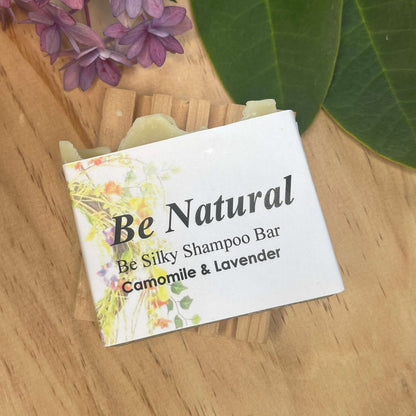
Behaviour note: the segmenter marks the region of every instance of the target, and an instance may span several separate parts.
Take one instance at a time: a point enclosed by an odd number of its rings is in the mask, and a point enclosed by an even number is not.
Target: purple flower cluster
[[[70,90],[79,87],[84,91],[90,87],[96,77],[112,86],[118,85],[121,76],[119,64],[128,66],[136,64],[147,67],[154,63],[160,67],[165,61],[167,52],[183,54],[183,48],[175,37],[192,28],[192,24],[184,8],[176,6],[165,6],[162,0],[110,0],[112,15],[118,19],[123,16],[123,24],[119,21],[107,27],[104,31],[104,39],[91,28],[88,4],[90,0],[61,0],[61,6],[46,0],[14,0],[17,6],[28,11],[28,18],[22,22],[33,24],[40,39],[40,49],[48,54],[52,65],[60,56],[71,58],[62,68],[64,72],[64,90]],[[0,0],[0,16],[4,30],[7,17],[16,22],[11,6],[11,0]],[[86,24],[77,22],[73,15],[78,11],[84,11]],[[61,48],[66,43],[70,49]]]
[[[28,12],[28,19],[21,23],[35,23],[36,31],[40,38],[40,46],[41,50],[49,54],[52,64],[57,58],[61,50],[61,44],[63,34],[67,38],[75,52],[80,53],[79,43],[89,46],[105,47],[104,43],[100,36],[92,29],[88,26],[81,23],[77,23],[73,17],[67,12],[61,8],[55,5],[43,0],[43,5],[34,8]]]
[[[108,27],[103,34],[118,40],[120,45],[128,45],[127,53],[126,55],[129,60],[140,63],[143,67],[147,67],[153,63],[160,67],[165,62],[166,56],[166,51],[183,54],[183,48],[174,36],[189,30],[192,26],[190,19],[186,16],[186,12],[184,8],[173,6],[165,7],[160,17],[151,19],[146,19],[141,22],[129,30],[120,23],[116,23]]]
[[[161,17],[164,9],[164,5],[163,0],[110,0],[113,16],[117,17],[125,11],[131,19],[135,19],[139,15],[142,10],[149,16],[157,18]]]

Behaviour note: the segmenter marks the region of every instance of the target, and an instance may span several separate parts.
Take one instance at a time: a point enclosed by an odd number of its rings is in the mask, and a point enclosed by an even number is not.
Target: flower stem
[[[89,10],[88,4],[89,0],[86,0],[84,6],[84,10],[86,21],[87,26],[91,27],[90,15]]]

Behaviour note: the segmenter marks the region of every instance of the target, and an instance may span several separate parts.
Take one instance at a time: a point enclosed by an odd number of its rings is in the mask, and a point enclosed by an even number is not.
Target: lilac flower
[[[116,86],[121,78],[120,72],[116,64],[118,62],[129,66],[131,63],[125,56],[113,50],[105,48],[94,47],[84,50],[78,54],[72,50],[69,54],[74,58],[61,69],[65,69],[64,76],[64,88],[67,92],[79,86],[84,91],[90,87],[96,75],[103,81],[112,86]],[[105,239],[109,238],[109,234],[105,234]]]
[[[74,10],[81,10],[84,6],[84,0],[61,0],[62,2],[63,3],[69,7]],[[51,1],[49,0],[34,0],[34,2],[40,7],[42,7]]]
[[[49,0],[34,0],[34,2],[35,2],[37,6],[42,7],[46,5],[48,2],[49,4]]]
[[[5,30],[6,24],[6,19],[8,15],[12,20],[14,24],[16,22],[14,14],[11,8],[11,0],[0,0],[0,16],[2,25],[2,29]]]
[[[165,7],[163,0],[110,0],[113,16],[120,16],[119,22],[111,25],[105,29],[103,40],[91,27],[88,5],[90,0],[60,0],[61,7],[48,0],[13,0],[16,6],[27,11],[28,18],[21,23],[33,23],[40,38],[40,49],[49,55],[52,65],[60,55],[70,57],[70,61],[64,67],[64,90],[71,90],[79,86],[84,91],[89,88],[96,77],[112,86],[118,85],[121,76],[118,64],[130,65],[140,63],[144,68],[154,63],[160,67],[165,61],[167,52],[183,54],[183,48],[174,37],[191,28],[192,24],[187,16],[184,8],[175,6]],[[12,0],[0,0],[0,17],[3,30],[6,25],[6,19],[10,18],[15,24],[15,17],[11,8]],[[127,15],[132,19],[140,18],[138,23],[131,28],[123,26],[121,14]],[[84,10],[86,25],[77,22],[74,18],[76,10]],[[69,41],[71,48],[65,51],[61,50],[63,37]],[[105,239],[110,244],[111,230],[106,230]]]
[[[34,0],[14,0],[14,1],[18,7],[23,9],[27,11],[31,11],[36,10],[38,9],[38,5],[36,4]]]
[[[0,0],[0,7],[9,8],[11,7],[11,0]]]
[[[183,7],[171,6],[165,8],[161,17],[157,19],[146,19],[126,32],[122,30],[118,24],[112,25],[103,33],[109,36],[119,38],[120,45],[130,45],[127,51],[127,58],[138,62],[144,67],[148,67],[154,62],[157,66],[161,66],[165,62],[166,56],[166,51],[183,54],[183,49],[179,42],[173,36],[179,35],[192,27],[192,23],[186,15],[186,11]]]
[[[60,0],[69,7],[74,10],[79,10],[83,9],[84,5],[84,0]]]
[[[77,42],[89,46],[105,47],[102,39],[89,27],[83,24],[76,22],[71,15],[61,8],[52,4],[47,4],[42,7],[33,8],[28,13],[29,18],[21,23],[33,23],[36,27],[36,31],[40,37],[40,42],[41,50],[47,52],[51,57],[51,64],[55,61],[61,48],[61,44],[62,32],[67,37],[75,51],[81,52]]]
[[[110,25],[103,31],[104,35],[110,37],[110,38],[119,39],[123,37],[129,30],[129,29],[119,22]]]
[[[116,17],[123,13],[123,12],[127,12],[128,16],[133,19],[137,17],[143,9],[145,13],[152,17],[159,18],[162,16],[164,8],[163,0],[110,0],[112,11],[113,16]]]
[[[80,10],[85,6],[83,5],[89,1],[89,0],[83,1],[85,0],[61,0],[62,4],[63,3],[69,7],[74,10]],[[25,5],[31,4],[29,3],[34,3],[41,8],[47,4],[50,3],[50,0],[20,0],[21,3],[22,2],[27,4]],[[19,3],[19,1],[18,0],[17,3]]]

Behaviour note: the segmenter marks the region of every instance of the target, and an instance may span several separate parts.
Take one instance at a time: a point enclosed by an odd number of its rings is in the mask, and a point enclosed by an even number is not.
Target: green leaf
[[[193,301],[193,299],[188,296],[184,296],[180,301],[180,306],[184,309],[189,309],[190,306]]]
[[[301,132],[309,126],[322,105],[332,77],[338,47],[341,21],[342,0],[263,0],[259,1],[247,0],[191,0],[194,18],[204,45],[225,87],[235,101],[242,104],[249,100],[268,98],[275,98],[279,109],[292,109],[297,112],[297,117]]]
[[[170,299],[168,299],[167,305],[167,309],[169,313],[172,309],[173,311],[173,305],[174,307],[172,300]]]
[[[126,184],[130,184],[136,180],[137,178],[133,170],[129,170],[126,175],[125,182]]]
[[[193,324],[197,325],[198,324],[201,322],[201,317],[199,315],[195,314],[191,319]]]
[[[143,166],[143,170],[146,176],[150,176],[154,175],[157,171],[157,169],[153,163],[149,163],[149,164]]]
[[[176,328],[182,328],[183,326],[183,321],[177,314],[174,319],[175,327]]]
[[[183,290],[187,289],[187,287],[183,285],[181,281],[177,281],[170,285],[171,289],[171,291],[175,294],[180,294]]]
[[[335,69],[333,81],[325,101],[325,108],[343,128],[371,149],[388,158],[409,166],[416,167],[416,2],[401,0],[382,2],[374,0],[345,0],[344,5],[341,41],[338,60]]]

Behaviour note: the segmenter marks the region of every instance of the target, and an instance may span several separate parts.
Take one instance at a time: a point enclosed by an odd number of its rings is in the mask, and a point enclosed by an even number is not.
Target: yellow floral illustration
[[[102,296],[94,303],[103,341],[107,346],[119,342],[119,335],[121,328],[126,341],[132,339],[137,326],[146,327],[149,335],[161,330],[179,328],[189,324],[197,324],[201,320],[197,314],[188,319],[183,313],[192,304],[192,299],[180,293],[188,289],[179,282],[148,287],[139,292],[131,290],[135,282],[167,274],[165,270],[156,266],[119,273],[116,267],[117,261],[124,261],[128,264],[135,259],[139,259],[141,254],[156,249],[163,249],[165,242],[156,235],[147,240],[133,240],[113,246],[115,229],[113,217],[122,214],[130,214],[134,219],[134,224],[138,225],[153,213],[164,197],[163,181],[169,180],[170,176],[176,172],[174,168],[163,169],[160,173],[153,164],[145,164],[122,153],[76,162],[69,165],[74,174],[68,185],[74,208],[82,213],[83,217],[88,221],[89,227],[85,240],[97,247],[101,265],[93,277],[104,287]],[[134,313],[125,313],[126,302],[130,299],[135,299]],[[139,322],[143,307],[148,322]],[[118,174],[106,179],[111,168],[117,170]]]

